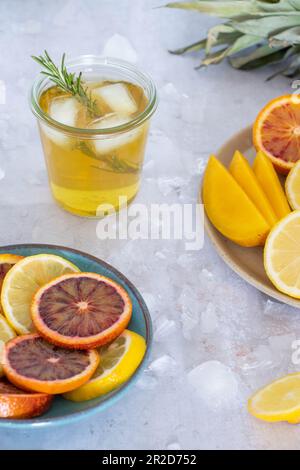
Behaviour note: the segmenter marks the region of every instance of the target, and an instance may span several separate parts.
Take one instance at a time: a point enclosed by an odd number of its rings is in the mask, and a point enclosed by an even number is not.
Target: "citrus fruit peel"
[[[13,254],[0,254],[0,295],[1,293],[2,287],[4,279],[8,271],[18,262],[22,259],[23,259],[23,256],[21,256]],[[4,313],[2,311],[1,302],[0,303],[0,313]]]
[[[53,400],[53,396],[47,394],[41,393],[23,392],[25,391],[19,389],[4,379],[0,379],[0,418],[21,419],[26,419],[39,416],[45,413],[49,408]]]
[[[266,241],[264,252],[264,262],[265,270],[269,278],[278,290],[294,298],[300,298],[300,215],[300,211],[294,211],[277,223],[271,231]]]
[[[76,349],[91,349],[111,342],[121,334],[127,326],[131,318],[132,312],[132,304],[128,294],[122,287],[111,279],[94,273],[79,273],[77,274],[67,274],[56,279],[47,284],[38,291],[34,297],[31,310],[34,325],[41,335],[54,344],[67,348]]]
[[[300,208],[300,161],[298,161],[291,170],[286,178],[285,187],[286,194],[290,205],[294,210],[299,210]]]
[[[3,352],[5,344],[6,343],[10,340],[16,336],[16,334],[12,328],[10,326],[4,317],[0,314],[0,378],[3,374],[2,362],[3,360]]]
[[[13,384],[27,391],[33,391],[50,394],[61,394],[79,387],[90,379],[94,373],[99,363],[99,355],[96,350],[86,351],[69,350],[57,347],[47,342],[38,334],[31,334],[18,337],[10,341],[5,345],[3,357],[3,368],[6,376]]]
[[[76,266],[67,260],[58,256],[49,254],[41,254],[27,257],[20,261],[14,266],[10,270],[6,275],[2,286],[1,301],[5,316],[12,327],[16,330],[18,334],[27,334],[33,330],[30,309],[33,296],[39,288],[58,276],[71,272],[78,272],[79,270]]]
[[[65,398],[76,402],[89,400],[109,393],[123,384],[132,376],[140,364],[145,354],[146,348],[146,343],[144,338],[136,333],[126,329],[115,341],[108,345],[99,348],[99,352],[101,359],[99,366],[91,379],[85,384],[79,388],[64,395]]]
[[[270,230],[270,226],[251,200],[229,172],[216,157],[211,156],[206,169],[203,182],[203,200],[206,213],[212,224],[226,237],[240,245],[248,247],[262,245],[264,242]]]
[[[300,99],[298,95],[287,95],[278,97],[268,103],[260,112],[257,117],[253,127],[253,141],[257,151],[261,151],[268,157],[275,167],[280,173],[287,174],[300,158]]]
[[[249,413],[259,419],[270,422],[286,421],[290,423],[295,424],[300,422],[300,373],[293,374],[290,374],[271,383],[254,394],[248,401],[248,409]]]

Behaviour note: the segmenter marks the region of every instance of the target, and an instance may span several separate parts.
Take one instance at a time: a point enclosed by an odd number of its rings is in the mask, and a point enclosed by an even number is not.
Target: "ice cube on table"
[[[71,97],[69,98],[62,98],[56,99],[50,104],[49,115],[52,119],[62,124],[70,126],[75,128],[76,124],[77,115],[79,108],[79,104],[76,98]],[[63,145],[69,142],[69,136],[65,134],[61,131],[56,130],[48,125],[43,123],[42,126],[43,132],[53,141],[59,145]]]
[[[100,138],[95,139],[94,143],[95,147],[97,153],[102,154],[109,153],[135,140],[141,131],[141,127],[124,132],[121,132],[117,134],[113,135],[104,135]],[[111,128],[123,125],[129,122],[131,118],[118,116],[117,114],[110,114],[100,119],[93,123],[92,128],[97,129],[104,129]]]
[[[170,356],[166,354],[162,356],[153,361],[149,366],[149,370],[153,373],[158,377],[173,376],[175,376],[178,371],[177,364],[175,360]]]
[[[205,404],[214,408],[221,406],[234,405],[238,391],[238,382],[236,376],[230,368],[220,362],[215,360],[211,360],[203,363],[191,370],[188,374],[188,381],[197,394],[201,401],[205,403]]]
[[[119,34],[115,34],[108,39],[104,46],[102,53],[106,57],[110,57],[119,58],[125,60],[129,62],[136,63],[137,61],[137,54],[130,42],[127,38]]]
[[[128,116],[134,114],[138,109],[136,104],[127,87],[122,83],[116,83],[107,85],[97,88],[93,90],[93,94],[96,98],[98,97],[105,102],[105,104],[109,106],[112,111],[118,113],[118,115],[123,115]]]

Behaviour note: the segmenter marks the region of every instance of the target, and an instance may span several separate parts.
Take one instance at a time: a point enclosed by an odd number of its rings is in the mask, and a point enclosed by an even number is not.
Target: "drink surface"
[[[148,130],[148,122],[121,132],[113,129],[131,122],[147,108],[148,100],[142,88],[134,84],[122,81],[117,82],[105,80],[100,82],[87,82],[88,94],[91,99],[92,106],[89,106],[55,86],[48,89],[41,95],[39,103],[43,111],[56,121],[75,128],[74,132],[66,133],[57,128],[48,125],[44,122],[40,123],[40,129],[46,160],[52,192],[57,202],[67,210],[78,215],[93,217],[97,216],[97,207],[102,204],[111,204],[118,210],[119,196],[126,196],[129,202],[134,198],[138,190]],[[76,133],[76,129],[98,129],[100,133],[107,129],[111,129],[108,134],[90,136]]]

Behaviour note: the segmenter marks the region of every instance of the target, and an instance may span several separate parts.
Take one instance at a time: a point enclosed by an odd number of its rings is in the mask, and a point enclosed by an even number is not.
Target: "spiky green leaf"
[[[235,21],[231,23],[231,26],[238,31],[245,34],[257,35],[263,38],[267,38],[271,35],[278,33],[288,28],[291,28],[300,25],[300,14],[295,13],[294,16],[272,16],[264,18],[261,18],[254,20],[253,19],[239,22]]]
[[[211,50],[211,48],[219,43],[219,38],[221,34],[231,34],[235,32],[234,28],[231,27],[226,24],[219,24],[209,29],[207,36],[207,41],[205,50],[207,55]]]
[[[269,64],[269,63],[277,61],[279,57],[283,58],[285,53],[286,48],[280,48],[276,49],[271,47],[267,45],[263,45],[245,55],[238,57],[234,57],[230,59],[231,65],[235,68],[242,69],[247,70],[245,69],[255,68],[264,64]]]
[[[261,1],[257,0],[259,1],[256,1],[257,6],[264,12],[290,12],[295,10],[294,6],[292,5],[292,1],[288,0],[284,0],[272,2]]]
[[[289,4],[296,10],[300,11],[300,0],[288,0]]]
[[[254,14],[258,13],[262,10],[256,5],[256,2],[250,2],[246,0],[216,1],[195,0],[191,2],[172,2],[167,4],[166,7],[193,10],[210,15],[216,16],[224,18],[232,18],[240,16],[251,13]]]
[[[206,47],[207,39],[204,39],[199,41],[178,49],[174,50],[169,50],[169,51],[171,54],[180,55],[184,54],[188,52],[195,52],[203,49]]]
[[[300,44],[300,26],[296,26],[296,27],[289,29],[286,30],[280,33],[275,35],[270,38],[269,42],[271,46],[278,45],[281,43],[286,45],[287,46]]]

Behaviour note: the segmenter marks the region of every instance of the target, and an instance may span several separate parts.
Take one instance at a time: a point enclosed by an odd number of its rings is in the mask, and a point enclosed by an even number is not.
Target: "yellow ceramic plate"
[[[212,225],[205,215],[205,230],[217,252],[230,268],[249,283],[262,292],[277,300],[300,309],[300,300],[294,299],[278,291],[270,282],[265,272],[263,264],[263,247],[245,248],[235,244],[220,234]],[[221,147],[216,156],[224,165],[228,167],[235,150],[239,150],[247,156],[252,161],[255,155],[255,151],[252,144],[252,126],[249,127],[236,134]],[[200,200],[202,203],[202,187],[200,193]]]

